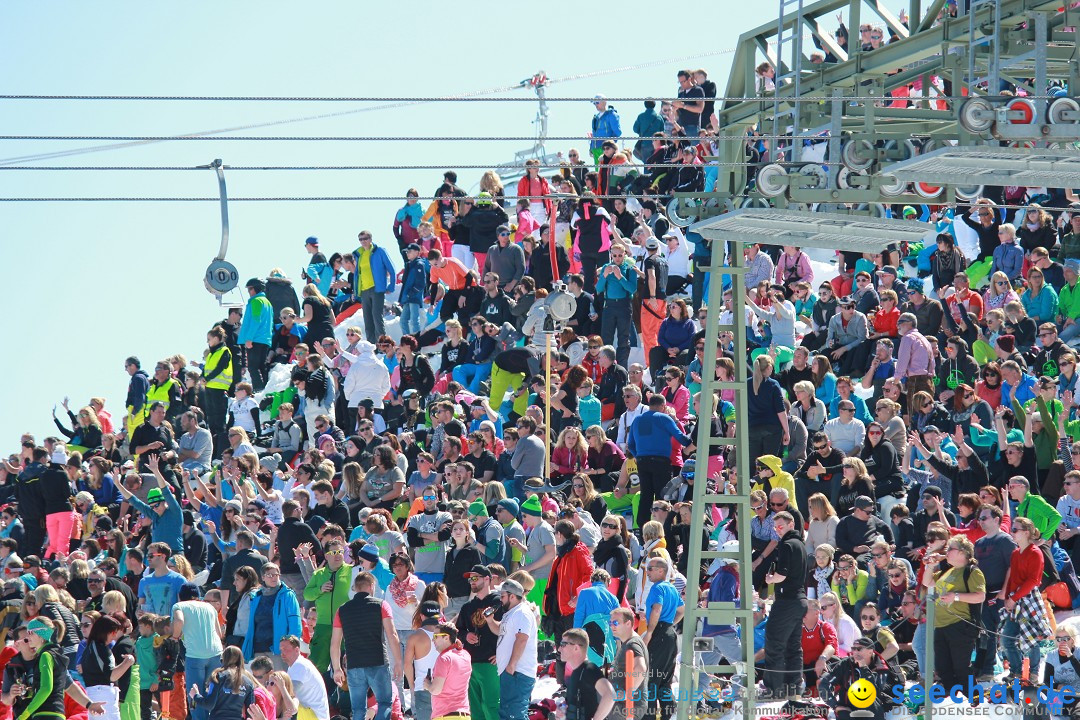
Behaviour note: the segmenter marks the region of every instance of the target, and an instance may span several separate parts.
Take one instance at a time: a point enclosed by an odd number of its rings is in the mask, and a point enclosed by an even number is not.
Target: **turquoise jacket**
[[[241,344],[248,342],[263,344],[269,346],[272,342],[275,317],[273,307],[264,293],[260,292],[249,298],[237,337],[237,341]]]
[[[277,640],[286,635],[301,636],[301,620],[300,607],[295,594],[288,586],[281,584],[274,597],[273,620],[273,640],[270,647],[271,654],[277,655],[281,652]],[[263,598],[263,589],[253,594],[250,604],[248,627],[243,639],[242,651],[246,662],[254,658],[253,644],[255,633],[255,620],[260,602]]]
[[[609,267],[617,267],[612,263],[608,263],[602,266],[597,272],[598,277],[596,285],[597,294],[603,294],[608,301],[633,297],[637,289],[638,272],[632,260],[626,259],[620,266],[623,278],[619,279],[613,275],[607,276],[604,271]]]

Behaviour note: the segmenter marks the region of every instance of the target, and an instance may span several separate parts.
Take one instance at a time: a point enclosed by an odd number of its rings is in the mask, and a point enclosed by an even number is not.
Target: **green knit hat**
[[[488,517],[489,515],[486,505],[481,500],[476,500],[469,505],[468,512],[470,516]]]
[[[525,500],[520,509],[523,515],[529,515],[538,517],[542,516],[542,509],[538,497],[534,495]]]

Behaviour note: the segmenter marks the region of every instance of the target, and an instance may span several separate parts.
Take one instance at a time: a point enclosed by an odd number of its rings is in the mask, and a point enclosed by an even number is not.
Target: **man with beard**
[[[494,612],[486,609],[484,613],[488,629],[499,636],[495,656],[500,685],[500,706],[499,715],[502,720],[526,720],[532,691],[535,684],[538,659],[537,648],[537,622],[532,608],[524,604],[524,588],[514,580],[506,579],[500,588],[502,616],[497,622]]]
[[[491,572],[485,565],[476,565],[466,575],[473,592],[473,597],[462,608],[457,617],[456,624],[465,649],[470,655],[472,662],[472,674],[469,684],[469,700],[472,718],[479,720],[498,720],[499,715],[501,683],[496,665],[498,633],[488,624],[488,618],[499,619],[497,612],[503,608],[499,598],[491,594]],[[532,662],[535,668],[535,656]]]

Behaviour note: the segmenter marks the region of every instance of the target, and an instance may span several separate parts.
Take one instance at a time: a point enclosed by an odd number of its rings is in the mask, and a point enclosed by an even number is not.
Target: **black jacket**
[[[526,274],[534,279],[537,288],[552,289],[554,280],[552,276],[550,253],[551,241],[545,243],[541,243],[536,246],[527,263],[528,267]],[[570,261],[565,247],[557,244],[556,251],[556,261],[560,279],[566,276],[570,268]]]
[[[446,555],[444,575],[448,598],[464,597],[468,598],[471,592],[468,580],[463,576],[474,566],[483,562],[480,551],[474,545],[470,544],[458,551],[453,543]]]
[[[63,465],[55,463],[51,463],[40,478],[40,490],[44,499],[43,506],[43,513],[47,515],[60,512],[69,512],[73,509],[70,500],[72,496],[71,482]]]
[[[277,544],[280,556],[280,567],[282,574],[298,574],[300,570],[295,558],[294,549],[305,543],[311,543],[316,551],[321,551],[321,544],[310,526],[295,517],[290,517],[285,519],[279,528],[277,540]]]
[[[470,232],[470,246],[473,252],[486,252],[493,245],[497,243],[497,229],[500,225],[508,224],[509,219],[502,207],[494,203],[489,206],[476,206],[457,222],[468,228]]]

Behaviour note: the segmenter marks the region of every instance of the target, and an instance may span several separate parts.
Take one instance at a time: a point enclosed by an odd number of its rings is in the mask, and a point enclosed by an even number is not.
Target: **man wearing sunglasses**
[[[615,693],[611,682],[604,676],[603,671],[588,659],[588,635],[581,629],[572,629],[564,632],[559,648],[560,656],[567,666],[566,717],[575,720],[602,720],[608,717],[615,703]]]
[[[491,593],[492,574],[486,565],[477,564],[466,575],[474,596],[461,609],[456,620],[456,626],[464,647],[471,659],[472,669],[468,692],[472,718],[476,720],[498,720],[500,699],[500,677],[495,663],[498,635],[488,622],[488,618],[500,619],[502,607],[500,599]]]
[[[511,231],[509,225],[502,224],[497,227],[495,235],[495,242],[488,248],[483,269],[484,275],[493,274],[498,278],[498,288],[505,293],[510,293],[521,281],[526,269],[526,263],[523,249],[521,245],[511,242]],[[474,210],[467,218],[476,215],[479,210]]]
[[[353,574],[353,568],[344,563],[344,546],[341,541],[335,539],[326,544],[325,552],[326,565],[314,572],[304,590],[303,596],[306,603],[315,603],[317,614],[317,621],[310,644],[310,660],[320,672],[325,672],[330,664],[331,652],[331,636],[334,630],[332,626],[338,610],[349,598],[350,581]],[[395,634],[391,647],[400,653],[400,647]],[[374,579],[372,585],[366,592],[374,593]]]
[[[616,702],[611,717],[618,720],[643,720],[647,706],[643,699],[645,681],[649,673],[649,658],[644,642],[635,630],[635,617],[629,608],[619,607],[612,612],[610,625],[612,634],[618,642],[615,654],[615,660],[608,676],[613,686],[628,694],[633,701],[633,714],[626,714],[626,700]],[[633,669],[628,666],[627,659],[628,653],[633,655]],[[628,684],[627,675],[631,678]]]

